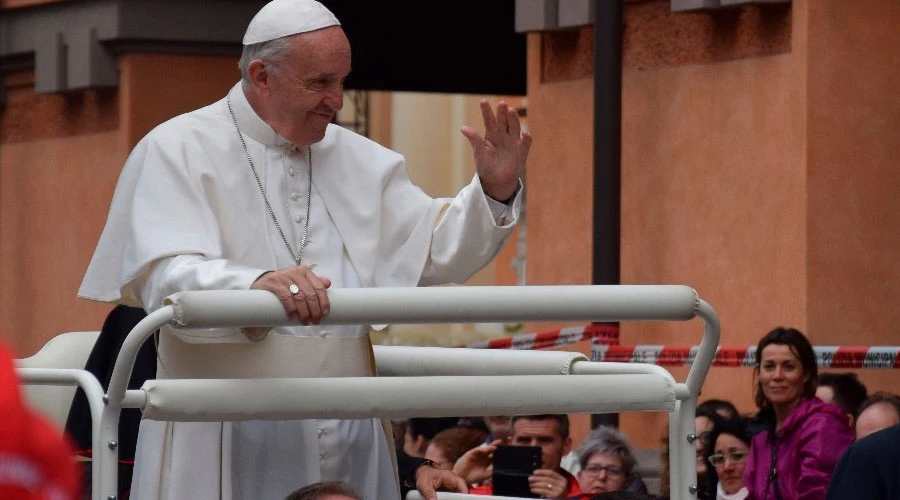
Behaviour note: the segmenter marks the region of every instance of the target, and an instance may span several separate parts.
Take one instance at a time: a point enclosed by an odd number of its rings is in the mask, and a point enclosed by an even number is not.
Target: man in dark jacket
[[[900,498],[900,431],[900,425],[895,425],[866,437],[858,441],[845,451],[837,464],[825,500],[849,500],[853,499],[880,500],[891,500]]]

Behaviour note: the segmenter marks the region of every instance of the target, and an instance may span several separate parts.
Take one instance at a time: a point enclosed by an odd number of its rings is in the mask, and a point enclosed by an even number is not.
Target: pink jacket
[[[840,456],[853,443],[854,435],[842,410],[835,405],[824,403],[816,397],[800,402],[786,419],[781,429],[777,432],[776,447],[776,465],[779,491],[781,500],[824,500],[834,468]],[[744,477],[745,483],[750,492],[750,500],[777,500],[774,485],[770,483],[769,477],[772,466],[770,432],[765,430],[753,437]]]

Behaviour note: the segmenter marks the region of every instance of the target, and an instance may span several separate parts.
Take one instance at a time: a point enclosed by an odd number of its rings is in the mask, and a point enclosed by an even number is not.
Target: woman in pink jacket
[[[846,417],[837,405],[823,403],[815,395],[817,384],[817,366],[815,352],[806,337],[796,329],[776,328],[761,339],[757,347],[755,374],[757,381],[755,399],[760,411],[757,419],[763,430],[754,436],[745,472],[745,483],[749,490],[751,500],[824,500],[835,465],[843,452],[853,441],[854,437]]]

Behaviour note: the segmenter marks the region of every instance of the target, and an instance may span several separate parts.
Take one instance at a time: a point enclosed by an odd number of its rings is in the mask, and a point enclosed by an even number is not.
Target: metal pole
[[[621,140],[622,48],[623,0],[595,0],[594,40],[594,146],[593,251],[592,284],[599,285],[620,284],[620,224]],[[592,425],[618,425],[618,414],[592,416]]]

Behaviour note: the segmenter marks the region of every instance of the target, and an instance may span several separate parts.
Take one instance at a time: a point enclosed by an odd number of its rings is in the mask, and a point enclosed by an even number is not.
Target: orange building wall
[[[239,79],[236,58],[149,54],[126,54],[119,59],[120,85],[117,91],[106,91],[98,98],[93,91],[68,94],[35,95],[30,75],[15,75],[6,80],[13,83],[8,96],[9,104],[2,117],[0,152],[0,327],[0,341],[10,344],[20,357],[30,355],[52,337],[64,331],[98,330],[111,306],[75,298],[76,293],[100,235],[120,170],[133,145],[156,125],[169,118],[217,100]],[[75,123],[77,127],[62,125]]]
[[[873,0],[857,3],[795,0],[789,7],[747,7],[709,13],[676,14],[667,11],[667,1],[627,3],[624,41],[621,270],[621,283],[675,283],[693,285],[721,316],[723,345],[753,345],[773,326],[794,326],[808,333],[813,343],[896,345],[900,337],[890,331],[898,316],[890,301],[898,286],[898,217],[894,200],[900,183],[890,159],[900,141],[890,124],[898,119],[898,33],[890,28],[900,22],[900,5]],[[593,104],[592,31],[529,34],[529,123],[536,137],[528,175],[528,250],[529,284],[591,283],[591,260]],[[621,341],[625,344],[694,344],[700,339],[701,325],[696,323],[623,323]],[[713,368],[700,399],[722,398],[734,401],[742,411],[753,411],[750,369]],[[623,414],[620,424],[639,447],[654,447],[665,428],[664,414]],[[896,388],[897,372],[868,370],[859,373],[871,390]],[[577,440],[587,424],[582,417],[574,427]],[[672,369],[683,380],[687,369]]]
[[[92,214],[106,211],[125,153],[119,132],[113,131],[88,135],[10,144],[0,146],[0,300],[0,340],[11,345],[19,356],[30,355],[53,336],[64,331],[97,330],[109,307],[78,300],[75,295],[84,271],[83,266],[72,266],[73,261],[88,263],[104,220]],[[92,196],[87,193],[105,193],[99,196]]]
[[[721,345],[753,345],[762,334],[778,324],[805,328],[805,175],[802,152],[795,147],[800,134],[793,116],[791,55],[762,58],[644,72],[629,72],[624,79],[622,210],[622,282],[627,284],[672,283],[692,285],[716,310],[723,324]],[[621,343],[682,345],[699,343],[701,327],[696,323],[623,323]],[[749,371],[715,367],[704,388],[704,396],[730,399],[744,411],[752,410]],[[661,426],[661,416],[648,414],[625,419],[622,426],[634,433],[652,417]]]
[[[7,76],[8,99],[0,123],[0,278],[0,340],[8,344],[21,356],[32,354],[50,338],[64,331],[98,329],[109,307],[78,300],[75,294],[105,218],[98,218],[94,214],[105,212],[122,163],[127,153],[119,130],[118,96],[115,91],[91,91],[68,94],[34,94],[33,77],[29,72]]]
[[[900,141],[897,125],[900,121],[900,31],[900,3],[869,0],[846,2],[839,0],[809,1],[808,122],[808,287],[808,327],[820,344],[899,345],[900,308],[896,304],[900,291],[900,170],[897,163]],[[870,388],[899,392],[900,372],[893,370],[859,370],[861,380]]]

